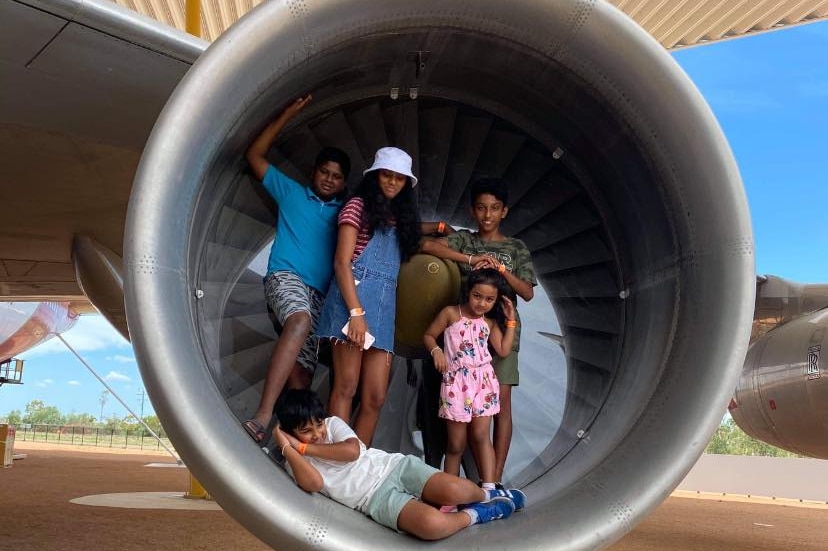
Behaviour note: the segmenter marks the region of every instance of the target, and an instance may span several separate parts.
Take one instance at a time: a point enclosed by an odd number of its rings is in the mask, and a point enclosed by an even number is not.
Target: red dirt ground
[[[186,469],[148,468],[144,464],[169,460],[160,455],[140,455],[36,446],[19,443],[15,451],[29,454],[27,459],[16,461],[14,467],[0,471],[0,550],[29,551],[82,549],[132,551],[160,548],[178,550],[218,550],[241,549],[255,551],[270,549],[221,511],[141,510],[83,506],[70,503],[69,499],[91,494],[125,492],[187,491],[189,478]],[[828,508],[809,508],[671,497],[621,541],[610,547],[610,551],[824,551],[828,545]]]

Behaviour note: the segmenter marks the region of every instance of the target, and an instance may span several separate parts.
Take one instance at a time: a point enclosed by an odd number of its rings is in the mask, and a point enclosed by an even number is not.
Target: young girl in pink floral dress
[[[441,387],[439,417],[446,419],[448,439],[444,465],[445,473],[459,475],[461,458],[466,446],[470,442],[484,489],[495,489],[495,456],[490,434],[491,417],[499,411],[499,384],[491,364],[492,359],[488,345],[501,357],[510,354],[516,327],[514,304],[502,293],[508,286],[503,277],[494,268],[471,271],[467,281],[465,299],[461,305],[445,307],[437,316],[425,333],[424,342],[433,357],[436,369],[443,374]],[[442,333],[444,340],[444,349],[436,343]]]

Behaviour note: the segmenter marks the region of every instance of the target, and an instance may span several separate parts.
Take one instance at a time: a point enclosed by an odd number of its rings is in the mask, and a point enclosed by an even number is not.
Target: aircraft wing
[[[158,114],[181,78],[208,43],[110,2],[93,0],[24,1],[0,0],[0,159],[3,214],[0,218],[0,300],[85,300],[72,263],[73,236],[84,235],[121,257],[127,204],[135,170],[147,138]]]

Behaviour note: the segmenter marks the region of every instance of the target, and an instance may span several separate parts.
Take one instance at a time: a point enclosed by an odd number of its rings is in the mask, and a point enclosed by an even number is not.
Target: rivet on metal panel
[[[428,59],[431,51],[412,51],[407,54],[407,59],[415,62],[415,78],[419,78],[426,67],[426,62]]]

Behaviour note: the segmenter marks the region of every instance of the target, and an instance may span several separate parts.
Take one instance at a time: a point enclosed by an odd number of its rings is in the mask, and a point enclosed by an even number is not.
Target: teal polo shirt
[[[338,214],[343,204],[342,200],[334,199],[326,202],[320,199],[310,188],[303,186],[287,176],[270,164],[262,183],[278,205],[279,209],[275,239],[271,249],[268,265],[268,274],[277,271],[288,271],[296,274],[308,285],[324,293],[327,292],[333,270],[333,261],[337,242]]]

